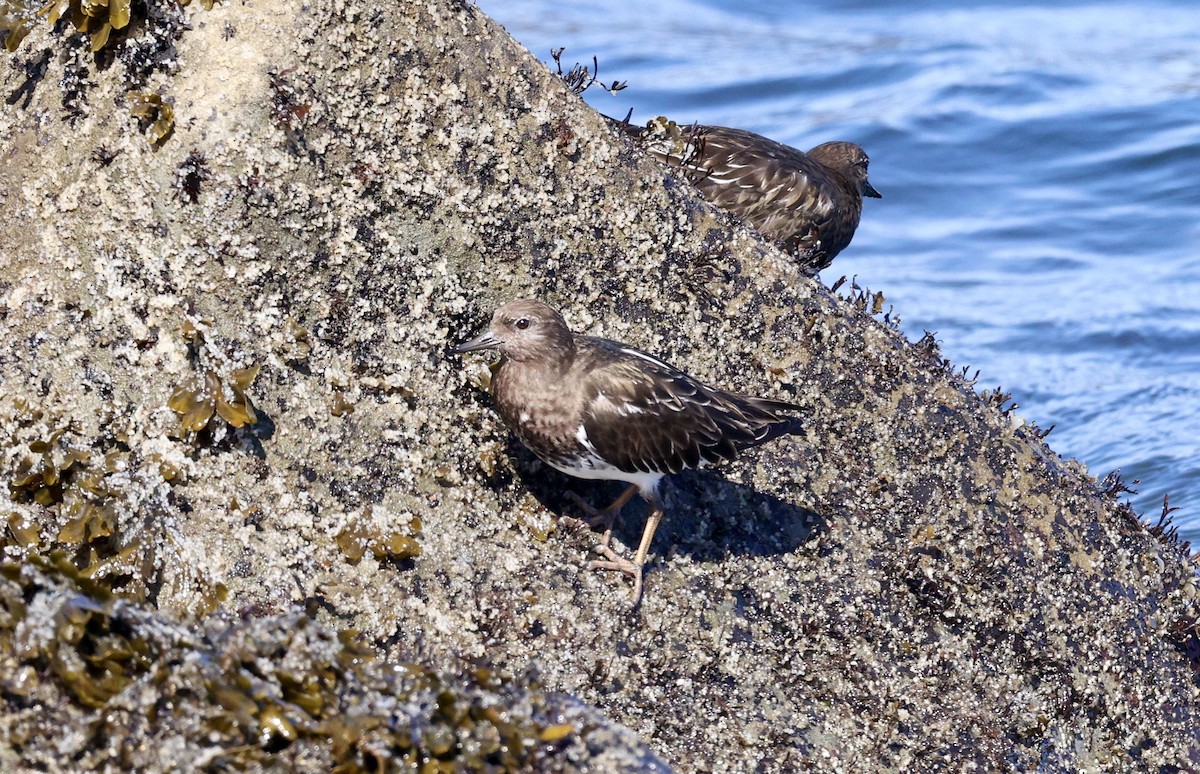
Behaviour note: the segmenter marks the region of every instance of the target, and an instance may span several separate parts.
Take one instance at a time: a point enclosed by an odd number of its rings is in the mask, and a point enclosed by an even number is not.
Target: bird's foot
[[[611,540],[613,529],[619,518],[620,512],[624,503],[604,509],[598,509],[588,503],[575,493],[568,491],[567,496],[588,515],[581,520],[592,528],[603,527],[604,533],[600,544],[601,548],[608,548]]]
[[[643,568],[644,562],[639,563],[619,556],[607,545],[596,546],[596,552],[603,556],[605,560],[593,560],[588,563],[588,568],[594,570],[613,570],[625,573],[633,578],[634,584],[632,599],[632,604],[635,608],[640,602],[642,596],[643,580]]]

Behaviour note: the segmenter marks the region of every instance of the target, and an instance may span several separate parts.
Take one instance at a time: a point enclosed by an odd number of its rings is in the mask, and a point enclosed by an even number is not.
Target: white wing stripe
[[[626,347],[622,347],[620,351],[627,354],[632,355],[662,367],[673,373],[677,370],[666,363],[656,358],[638,350]]]

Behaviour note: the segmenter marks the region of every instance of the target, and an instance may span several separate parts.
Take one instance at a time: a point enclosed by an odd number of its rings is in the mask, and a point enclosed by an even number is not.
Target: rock
[[[630,732],[568,696],[542,690],[533,671],[506,680],[482,667],[435,670],[412,663],[384,663],[349,630],[336,634],[312,622],[303,610],[198,632],[161,619],[87,581],[62,557],[7,566],[0,582],[0,663],[5,669],[5,770],[28,769],[94,771],[115,768],[140,771],[252,770],[359,771],[441,763],[449,770],[526,770],[576,772],[597,769],[618,772],[668,771]]]
[[[0,114],[0,267],[0,473],[11,482],[6,557],[65,549],[92,579],[165,628],[195,615],[209,651],[246,628],[265,631],[253,653],[276,670],[289,651],[271,646],[299,628],[332,649],[331,631],[354,627],[387,663],[411,662],[475,691],[453,665],[484,663],[499,674],[527,675],[638,733],[659,757],[682,770],[724,771],[925,767],[1078,770],[1199,766],[1195,576],[1185,548],[1148,529],[1079,463],[1060,458],[994,394],[980,396],[929,339],[913,344],[871,311],[884,302],[861,288],[839,298],[641,153],[475,7],[453,2],[311,5],[283,1],[152,10],[93,59],[88,38],[35,24],[0,75],[11,103]],[[510,440],[488,403],[483,361],[454,355],[450,347],[478,330],[501,300],[535,295],[562,309],[573,329],[630,342],[719,385],[811,406],[808,435],[762,448],[731,468],[672,479],[641,609],[629,612],[619,578],[580,570],[598,536],[574,525],[566,488],[598,502],[613,492],[558,476]],[[0,761],[70,760],[58,722],[153,706],[154,681],[134,681],[94,707],[25,701],[6,688],[2,723],[33,730]],[[321,770],[337,746],[289,736],[279,714],[211,743],[214,757],[253,744],[258,761]],[[658,765],[612,723],[565,741],[570,766]],[[44,656],[15,648],[11,627],[0,626],[0,651],[25,678],[50,681]],[[130,732],[193,751],[206,738],[161,725]],[[89,759],[89,765],[124,765],[115,742]],[[163,135],[162,112],[139,118],[153,103],[172,107],[174,126]],[[148,650],[146,674],[181,650]],[[633,517],[617,533],[627,545],[642,527]]]

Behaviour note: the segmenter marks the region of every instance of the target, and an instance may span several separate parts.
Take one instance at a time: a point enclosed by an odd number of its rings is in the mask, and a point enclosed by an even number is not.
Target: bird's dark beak
[[[498,337],[489,329],[478,336],[459,345],[454,350],[459,353],[488,349],[498,349],[502,343]]]
[[[872,198],[882,198],[882,194],[877,191],[870,183],[869,181],[863,181],[863,195]]]

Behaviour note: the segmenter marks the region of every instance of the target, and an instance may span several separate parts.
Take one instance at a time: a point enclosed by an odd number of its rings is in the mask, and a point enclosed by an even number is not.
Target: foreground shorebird
[[[637,137],[645,149],[661,161],[678,169],[712,203],[742,217],[768,238],[780,243],[813,274],[825,268],[851,241],[860,220],[863,197],[882,198],[868,180],[868,157],[861,147],[851,142],[826,142],[806,153],[749,131],[717,126],[695,125],[686,128],[660,117],[644,128],[617,121],[627,133]]]
[[[642,570],[655,531],[664,513],[658,489],[663,476],[734,458],[738,451],[801,429],[800,420],[792,415],[802,407],[780,401],[734,394],[711,388],[649,354],[611,340],[573,335],[558,312],[538,300],[516,300],[497,309],[486,332],[456,348],[461,352],[496,348],[503,355],[492,376],[492,390],[499,413],[507,426],[543,461],[565,474],[587,479],[619,480],[631,484],[607,509],[597,510],[575,498],[589,512],[591,525],[606,527],[598,550],[606,560],[590,562],[591,568],[617,570],[634,577],[633,604],[641,601]],[[612,528],[621,510],[636,491],[649,503],[650,513],[634,560],[619,557],[610,547]]]

